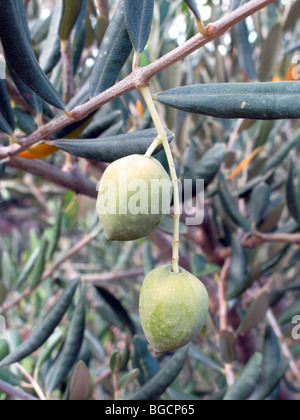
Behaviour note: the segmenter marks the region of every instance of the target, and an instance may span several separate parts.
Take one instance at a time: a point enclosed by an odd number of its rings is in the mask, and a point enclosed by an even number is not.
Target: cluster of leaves
[[[300,114],[298,97],[300,86],[295,76],[297,69],[294,57],[298,50],[300,2],[296,0],[288,12],[282,2],[276,2],[258,15],[237,25],[225,36],[165,70],[152,83],[168,128],[175,133],[174,150],[178,157],[177,169],[182,179],[205,179],[206,213],[204,225],[192,228],[181,225],[183,256],[195,275],[201,277],[209,289],[211,300],[211,316],[209,326],[194,344],[175,353],[154,358],[143,338],[137,312],[138,295],[142,278],[170,255],[171,218],[167,218],[158,231],[148,239],[128,244],[106,244],[103,232],[98,227],[94,201],[46,183],[32,171],[33,175],[21,173],[9,166],[1,165],[1,252],[0,313],[6,316],[7,328],[5,339],[0,339],[0,380],[20,388],[24,378],[12,363],[20,362],[50,397],[71,399],[104,398],[145,399],[277,399],[281,386],[294,395],[299,394],[297,379],[299,344],[291,339],[292,318],[300,313],[298,270],[300,252],[295,246],[300,220],[299,168],[297,168],[299,130],[296,119]],[[42,69],[49,77],[58,95],[63,95],[69,110],[104,91],[130,72],[132,65],[132,47],[140,55],[139,64],[145,67],[196,33],[197,28],[188,7],[195,13],[198,24],[201,19],[195,1],[78,1],[79,7],[69,7],[71,2],[59,0],[49,3],[51,14],[44,20],[45,2],[26,1],[31,42]],[[107,163],[132,153],[144,153],[155,136],[150,118],[137,92],[133,91],[108,103],[91,116],[56,133],[54,150],[37,149],[25,152],[25,157],[41,158],[61,149],[83,159],[74,161],[75,172],[80,171],[96,183]],[[14,61],[6,82],[1,82],[0,128],[6,135],[0,139],[2,145],[7,145],[7,134],[17,137],[34,132],[38,125],[57,116],[57,112],[41,101],[32,102],[14,75]],[[216,281],[224,275],[224,262],[231,257],[226,281],[227,329],[220,328]],[[217,19],[227,12],[227,2],[206,1],[212,18]],[[66,76],[66,63],[62,45],[72,44],[72,55],[66,58],[72,64],[73,84]],[[47,163],[59,171],[64,164],[63,152],[47,157]],[[228,367],[239,374],[234,386],[228,385]],[[157,158],[167,167],[164,154],[158,153]],[[86,288],[71,280],[80,276]],[[230,6],[235,9],[245,2],[236,0]],[[141,4],[146,5],[147,14],[139,13]],[[110,14],[103,13],[103,6],[109,5]]]

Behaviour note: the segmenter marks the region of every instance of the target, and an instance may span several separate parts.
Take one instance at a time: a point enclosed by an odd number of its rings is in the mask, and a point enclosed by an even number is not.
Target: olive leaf
[[[176,352],[160,370],[156,375],[155,375],[143,386],[134,394],[127,399],[129,400],[154,400],[160,397],[166,390],[174,381],[180,373],[182,369],[186,362],[188,354],[189,346],[186,346]]]
[[[90,83],[90,96],[94,97],[112,86],[115,82],[132,49],[131,41],[127,29],[125,19],[125,0],[119,0],[117,7],[108,27],[100,47],[97,59],[92,72]]]
[[[55,141],[54,144],[60,149],[79,157],[104,162],[113,162],[124,157],[136,154],[144,155],[154,140],[157,134],[155,129],[148,129],[126,134],[122,134],[109,137],[104,137],[96,139],[60,139]],[[174,136],[171,131],[167,130],[168,141],[171,141]],[[162,144],[156,149],[155,154],[162,150]]]
[[[261,354],[257,353],[252,356],[252,357],[245,368],[241,373],[239,377],[233,386],[229,389],[224,398],[227,401],[231,401],[247,400],[255,389],[260,379],[262,371],[262,364],[263,358]]]
[[[125,0],[125,14],[127,27],[131,41],[138,54],[142,53],[147,43],[150,34],[153,15],[154,7],[154,0]]]
[[[240,118],[260,120],[293,119],[300,117],[300,105],[298,100],[300,89],[299,83],[295,82],[279,82],[277,83],[240,83],[208,84],[187,86],[176,88],[156,94],[154,98],[161,103],[188,112],[222,118]],[[290,107],[291,101],[296,106]]]

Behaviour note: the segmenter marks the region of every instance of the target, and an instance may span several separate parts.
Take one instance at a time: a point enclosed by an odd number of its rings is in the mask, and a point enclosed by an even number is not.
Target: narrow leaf
[[[136,131],[133,133],[117,135],[110,137],[105,137],[97,139],[87,139],[83,140],[79,139],[61,139],[55,141],[55,145],[62,150],[76,156],[98,161],[111,163],[121,158],[134,154],[145,154],[148,149],[154,140],[157,134],[155,129],[146,129],[148,130]],[[170,142],[174,136],[171,131],[166,131]],[[162,150],[162,145],[156,149],[155,154]]]
[[[238,329],[237,334],[245,333],[256,327],[265,317],[269,307],[269,303],[267,293],[263,292],[253,301],[248,310],[239,328]]]
[[[40,247],[37,247],[28,259],[17,280],[15,288],[18,289],[19,289],[26,280],[33,268],[39,255],[40,251]]]
[[[240,213],[236,204],[234,200],[229,191],[224,175],[219,171],[219,192],[222,203],[224,208],[231,219],[240,227],[246,231],[251,231],[251,222]]]
[[[261,273],[261,266],[259,262],[255,262],[257,263],[254,263],[250,270],[231,292],[232,293],[227,293],[226,298],[227,300],[231,300],[236,298],[238,297],[251,287],[255,280],[256,280],[260,277]]]
[[[272,210],[270,212],[263,223],[260,227],[260,231],[264,233],[268,233],[273,231],[277,226],[281,218],[285,206],[284,202],[280,203]]]
[[[43,44],[41,53],[39,61],[42,68],[46,74],[50,73],[58,63],[61,55],[60,50],[60,46],[59,29],[63,8],[63,0],[56,0],[54,8],[52,14],[51,21],[48,33],[47,38]]]
[[[120,377],[118,385],[119,390],[121,390],[126,387],[137,379],[139,379],[138,378],[140,374],[140,370],[138,369],[133,369],[122,376]]]
[[[292,3],[292,4],[283,26],[284,31],[290,30],[294,27],[298,20],[300,15],[300,1],[298,0],[297,0]]]
[[[174,381],[180,373],[185,364],[187,359],[189,346],[185,346],[185,347],[177,351],[170,359],[153,378],[142,387],[134,394],[127,400],[154,400],[160,397],[166,390]]]
[[[277,83],[241,83],[209,84],[195,85],[182,87],[169,90],[155,95],[155,99],[164,104],[188,112],[222,118],[240,118],[261,120],[291,119],[300,117],[300,104],[298,100],[300,89],[299,82],[279,82]],[[293,103],[293,108],[289,105]]]
[[[294,165],[292,160],[291,160],[286,189],[286,195],[288,208],[291,215],[297,223],[299,226],[300,224],[300,200],[299,200],[296,187],[294,183]]]
[[[271,193],[270,186],[263,182],[257,185],[253,190],[251,196],[250,206],[250,210],[251,220],[255,226],[255,227],[259,225],[262,221],[265,215],[269,205]]]
[[[222,372],[224,371],[224,368],[220,365],[214,362],[211,358],[207,356],[201,351],[199,349],[196,345],[192,344],[191,343],[189,350],[189,357],[190,357],[204,364],[210,368],[217,371]]]
[[[134,345],[134,353],[132,359],[132,364],[133,368],[139,369],[140,373],[138,378],[140,385],[144,385],[145,383],[149,382],[152,377],[155,376],[160,369],[159,365],[157,361],[151,354],[148,349],[148,345],[145,340],[141,339],[140,337],[136,336],[133,343]]]
[[[286,309],[281,315],[278,320],[279,324],[282,325],[289,323],[292,321],[293,317],[300,314],[300,299],[299,299]]]
[[[112,373],[114,373],[116,370],[119,358],[120,358],[120,352],[117,350],[115,350],[111,355],[110,357],[109,366]]]
[[[258,79],[256,65],[253,57],[254,53],[253,52],[253,47],[249,41],[249,32],[248,27],[245,21],[242,21],[235,25],[233,29],[234,36],[234,40],[236,44],[238,52],[238,58],[240,67],[243,72],[247,75],[249,79],[254,81]]]
[[[96,289],[99,294],[110,306],[114,311],[125,327],[126,325],[133,336],[136,334],[136,328],[133,322],[127,312],[118,299],[117,299],[105,289],[101,287],[96,287]]]
[[[252,394],[249,399],[250,401],[257,400],[263,400],[269,396],[275,389],[277,387],[287,371],[289,367],[289,359],[283,359],[279,364],[270,375],[270,376],[261,383]]]
[[[54,391],[59,384],[65,379],[72,369],[77,360],[84,339],[85,321],[85,317],[86,313],[85,308],[85,291],[83,287],[81,287],[79,297],[72,319],[64,346],[51,368],[46,379],[46,390],[50,392]]]
[[[237,237],[232,237],[232,255],[229,270],[227,282],[227,289],[226,298],[229,300],[236,288],[244,278],[247,270],[248,260],[245,248],[242,245],[240,241]]]
[[[6,87],[4,79],[0,79],[0,116],[4,119],[3,128],[0,127],[2,130],[8,134],[12,133],[15,127],[13,112],[11,107],[10,100]],[[5,130],[7,124],[9,128]]]
[[[82,139],[88,139],[99,138],[101,134],[113,124],[117,122],[121,117],[122,114],[120,110],[116,110],[107,114],[106,112],[104,116],[101,114],[101,111],[95,115],[93,119],[87,127],[79,137]]]
[[[56,209],[54,226],[51,232],[51,234],[49,240],[49,247],[48,252],[47,259],[50,260],[53,258],[55,252],[60,238],[62,222],[63,211],[62,210],[62,205],[58,205]]]
[[[46,254],[48,245],[48,241],[46,237],[47,236],[43,236],[41,243],[40,250],[37,260],[35,264],[31,278],[30,284],[30,288],[33,289],[37,286],[40,281],[41,278],[43,273],[46,261]]]
[[[261,387],[270,383],[270,378],[272,378],[277,370],[280,364],[281,360],[281,352],[279,343],[276,335],[272,327],[269,325],[266,330],[263,349],[262,384],[258,386]],[[272,399],[276,399],[279,389],[274,389],[267,394],[264,398],[269,397],[269,394]],[[253,395],[250,397],[253,398]]]
[[[199,162],[196,163],[194,168],[195,174],[199,179],[204,179],[204,183],[206,187],[213,181],[218,172],[225,157],[226,153],[226,149],[225,145],[221,143],[217,143],[203,155]]]
[[[262,378],[263,380],[267,379],[276,368],[279,364],[281,359],[281,352],[279,343],[276,335],[272,327],[268,326],[266,330],[264,341],[263,358],[264,358]]]
[[[205,36],[207,35],[205,29],[201,16],[198,6],[195,0],[184,0],[187,5],[192,12],[194,14],[197,26],[198,29],[201,34]]]
[[[226,394],[224,398],[225,401],[242,401],[248,399],[255,389],[260,379],[261,375],[262,355],[257,353],[250,359],[250,360],[244,370],[243,370],[235,384],[229,390]]]
[[[74,27],[78,17],[81,11],[83,0],[76,0],[74,3],[74,0],[63,0],[63,11],[59,29],[59,35],[61,40],[68,40]]]
[[[264,82],[272,80],[275,71],[278,64],[278,58],[281,51],[283,35],[283,32],[281,23],[276,23],[270,31],[262,49],[261,54],[261,59],[259,77],[260,82]]]
[[[133,45],[138,54],[142,53],[147,43],[150,34],[153,15],[154,7],[154,0],[125,0],[125,13],[127,28]]]
[[[111,87],[115,82],[132,49],[132,45],[127,30],[124,13],[124,0],[119,0],[117,7],[101,44],[96,62],[91,76],[90,87],[90,94],[92,98]]]
[[[288,155],[293,148],[298,144],[300,137],[300,129],[298,129],[291,138],[290,140],[289,140],[284,144],[282,146],[270,159],[267,163],[265,167],[263,172],[264,174],[280,165]],[[300,85],[300,83],[297,84]]]
[[[235,351],[234,347],[236,339],[234,334],[232,331],[224,330],[222,330],[220,336],[220,349],[224,362],[230,364],[234,362],[236,356],[235,355]]]

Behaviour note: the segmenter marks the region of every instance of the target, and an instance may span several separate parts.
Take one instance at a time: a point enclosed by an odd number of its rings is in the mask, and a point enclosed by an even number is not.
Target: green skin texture
[[[108,241],[130,241],[139,239],[148,235],[157,228],[165,216],[162,212],[161,188],[160,191],[160,206],[158,214],[151,214],[151,180],[167,180],[170,184],[171,189],[171,181],[169,176],[161,164],[154,158],[141,155],[132,155],[116,161],[109,166],[104,173],[100,181],[97,205],[97,211]],[[124,190],[120,184],[120,173],[126,173],[127,179],[127,185],[129,186],[131,181],[139,179],[147,182],[148,187],[144,201],[141,197],[141,203],[148,199],[148,208],[145,214],[139,213],[135,215],[129,212],[126,214],[120,214],[120,208],[119,203],[125,203],[127,208],[131,198],[139,191],[128,191]],[[117,195],[117,201],[116,214],[102,214],[100,208],[100,197],[108,192],[104,184],[105,180],[115,181]]]
[[[176,350],[192,341],[202,331],[207,319],[209,308],[209,298],[206,289],[200,280],[184,269],[180,267],[180,273],[173,273],[171,264],[159,267],[151,272],[146,278],[141,289],[139,309],[141,322],[146,338],[154,350],[158,354]]]

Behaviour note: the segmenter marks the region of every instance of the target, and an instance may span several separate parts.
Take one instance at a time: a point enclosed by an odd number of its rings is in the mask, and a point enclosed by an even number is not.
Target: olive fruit
[[[139,309],[142,326],[147,339],[156,353],[162,353],[175,350],[189,343],[200,333],[204,326],[208,315],[209,305],[209,298],[206,289],[200,280],[187,271],[181,268],[179,273],[173,273],[171,264],[159,267],[151,272],[146,278],[141,289]]]
[[[141,155],[132,155],[116,161],[109,166],[104,173],[100,181],[97,204],[97,211],[105,232],[106,236],[109,241],[130,241],[145,237],[155,230],[159,225],[167,212],[169,212],[171,197],[171,181],[169,176],[161,164],[154,158]]]

